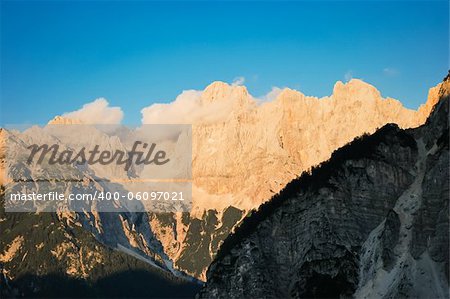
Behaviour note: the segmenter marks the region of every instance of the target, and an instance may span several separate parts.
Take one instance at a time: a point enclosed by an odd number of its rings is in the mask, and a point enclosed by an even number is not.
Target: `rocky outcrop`
[[[403,130],[395,125],[386,125],[372,135],[358,138],[333,153],[328,161],[295,179],[256,212],[250,214],[235,231],[225,240],[207,273],[207,282],[199,295],[200,298],[276,298],[342,297],[373,298],[421,297],[448,298],[449,237],[448,232],[449,168],[448,123],[450,82],[447,77],[437,93],[439,100],[426,124],[416,129]]]

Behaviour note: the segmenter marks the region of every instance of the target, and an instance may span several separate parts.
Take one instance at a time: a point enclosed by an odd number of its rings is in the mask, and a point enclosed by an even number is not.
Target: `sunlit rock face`
[[[130,250],[157,262],[174,273],[179,269],[204,281],[207,268],[223,240],[246,214],[277,193],[290,181],[306,170],[329,158],[333,151],[365,133],[372,133],[378,128],[388,123],[396,123],[402,128],[415,127],[423,123],[438,98],[439,86],[431,89],[428,101],[417,111],[405,109],[399,101],[389,98],[383,98],[376,88],[360,80],[354,79],[347,83],[336,82],[332,95],[322,98],[306,96],[300,92],[286,88],[277,92],[271,101],[258,99],[249,94],[244,86],[229,85],[223,82],[214,82],[202,91],[185,91],[171,104],[156,104],[143,109],[143,123],[191,123],[193,127],[193,208],[190,213],[166,214],[149,213],[146,217],[112,217],[92,214],[85,220],[78,220],[102,242],[110,246]],[[79,120],[71,118],[70,114],[56,117],[48,124],[81,124]],[[105,138],[104,143],[111,144],[112,149],[122,146]],[[4,144],[6,133],[3,129],[0,141]],[[1,183],[7,180],[2,170],[1,172]],[[116,177],[126,176],[126,173],[115,173]],[[111,226],[114,232],[104,231]],[[110,169],[114,173],[120,170]]]
[[[438,90],[433,90],[435,107],[425,125],[414,129],[403,130],[392,124],[383,127],[372,135],[362,137],[335,151],[330,159],[314,169],[289,183],[278,195],[244,220],[234,233],[226,239],[207,272],[207,283],[199,295],[200,298],[335,298],[344,297],[367,298],[449,298],[449,237],[448,233],[449,173],[449,103],[450,81],[448,77]]]
[[[227,197],[222,200],[204,200],[200,194],[196,198],[198,211],[202,211],[222,205],[219,201],[227,201],[238,208],[247,210],[257,206],[269,198],[299,173],[329,158],[332,152],[363,133],[372,133],[378,128],[388,123],[395,123],[404,128],[415,127],[424,122],[430,110],[429,103],[418,112],[404,108],[399,101],[389,98],[384,99],[376,88],[362,81],[354,79],[345,84],[341,82],[336,83],[331,96],[323,98],[308,97],[294,90],[284,88],[273,102],[256,103],[243,86],[231,86],[217,81],[206,88],[201,95],[201,104],[197,109],[202,110],[215,103],[228,103],[232,109],[225,119],[212,123],[203,123],[201,119],[194,119],[193,152],[193,176],[195,186],[212,195],[223,195]]]
[[[214,122],[197,118],[193,120],[193,171],[194,187],[193,191],[194,207],[190,217],[204,221],[205,217],[209,210],[220,212],[230,206],[234,206],[245,213],[267,200],[303,171],[328,159],[333,151],[364,133],[372,133],[378,128],[388,123],[395,123],[404,128],[415,127],[424,122],[431,108],[424,107],[418,112],[404,108],[399,101],[390,98],[384,99],[374,87],[359,80],[353,80],[348,83],[337,82],[331,96],[323,98],[308,97],[295,90],[285,89],[271,102],[259,102],[250,96],[244,87],[228,85],[224,83],[213,83],[200,96],[202,103],[197,109],[209,110],[208,105],[221,105],[227,103],[234,108],[226,116],[219,114],[220,120]],[[179,267],[191,274],[204,279],[204,267],[200,276],[198,270],[205,264],[193,258],[189,264],[182,260]],[[184,244],[165,235],[166,248],[179,247],[183,254],[176,253],[173,257],[176,262],[193,248],[183,250]],[[210,249],[209,253],[212,258],[216,252]]]

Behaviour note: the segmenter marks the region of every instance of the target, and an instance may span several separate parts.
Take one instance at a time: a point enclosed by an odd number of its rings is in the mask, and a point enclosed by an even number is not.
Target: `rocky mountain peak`
[[[419,115],[423,118],[426,118],[431,112],[438,102],[441,96],[448,96],[450,92],[450,80],[448,76],[447,76],[443,82],[438,84],[434,87],[430,88],[428,94],[428,98],[425,104],[421,105],[418,110]]]
[[[276,98],[276,100],[277,102],[287,104],[292,101],[298,101],[304,99],[305,99],[306,96],[301,92],[294,89],[286,88],[284,88],[278,95]]]
[[[359,79],[352,79],[346,83],[339,81],[334,85],[332,97],[336,100],[340,102],[359,100],[366,102],[370,101],[374,101],[381,98],[381,94],[374,86],[363,81]]]
[[[230,85],[224,82],[220,81],[215,81],[205,88],[203,92],[201,97],[202,103],[206,104],[218,102],[230,102],[234,105],[238,105],[242,106],[251,102],[251,98],[245,86],[235,85]]]

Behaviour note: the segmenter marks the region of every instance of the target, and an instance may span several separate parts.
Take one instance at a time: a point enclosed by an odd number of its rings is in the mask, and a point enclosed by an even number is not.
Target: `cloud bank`
[[[206,103],[202,100],[203,91],[191,90],[185,90],[172,102],[167,104],[154,104],[141,110],[143,124],[183,124],[206,123],[212,123],[221,121],[225,121],[230,114],[233,107],[230,101],[218,101]]]
[[[256,99],[263,102],[270,102],[276,99],[278,96],[283,90],[284,89],[274,86],[276,87],[272,87],[271,91],[270,91],[266,94]]]
[[[173,102],[165,104],[153,104],[141,110],[143,124],[179,124],[216,123],[226,121],[232,114],[235,109],[254,109],[257,105],[272,101],[276,99],[283,89],[276,87],[272,87],[271,91],[262,96],[255,98],[248,94],[239,92],[239,86],[244,82],[244,78],[237,78],[228,86],[228,90],[223,92],[226,96],[223,98],[219,97],[214,99],[209,94],[205,99],[204,91],[194,90],[184,90]]]
[[[123,112],[120,107],[110,107],[108,101],[104,98],[98,98],[92,102],[85,104],[78,110],[71,112],[64,113],[63,117],[80,120],[82,122],[88,124],[120,124],[123,118]]]

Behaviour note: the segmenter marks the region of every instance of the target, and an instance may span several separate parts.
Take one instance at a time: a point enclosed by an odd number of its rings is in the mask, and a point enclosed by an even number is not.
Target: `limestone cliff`
[[[323,98],[308,97],[297,91],[285,88],[274,101],[257,105],[255,100],[243,86],[231,86],[221,82],[216,82],[207,87],[201,96],[204,105],[198,108],[208,110],[208,104],[226,102],[232,108],[225,120],[212,123],[194,119],[193,150],[193,175],[195,186],[212,195],[231,195],[233,199],[229,204],[245,210],[256,207],[278,191],[299,173],[329,158],[332,151],[364,133],[372,133],[378,128],[388,123],[395,123],[403,128],[416,127],[424,122],[435,100],[434,94],[437,87],[430,90],[430,99],[418,112],[404,108],[399,101],[389,98],[384,99],[376,88],[360,80],[354,79],[347,83],[336,82],[331,96]],[[222,204],[216,202],[225,200],[204,200],[201,195],[195,197],[200,213],[211,208],[215,209]]]
[[[334,152],[331,159],[291,182],[278,194],[245,219],[235,232],[226,239],[207,273],[207,282],[200,294],[199,298],[302,298],[317,297],[396,298],[402,297],[427,298],[448,298],[449,294],[449,218],[448,214],[449,192],[449,107],[450,77],[433,92],[436,105],[425,125],[414,129],[403,130],[392,124],[386,125],[372,135],[359,138]]]

